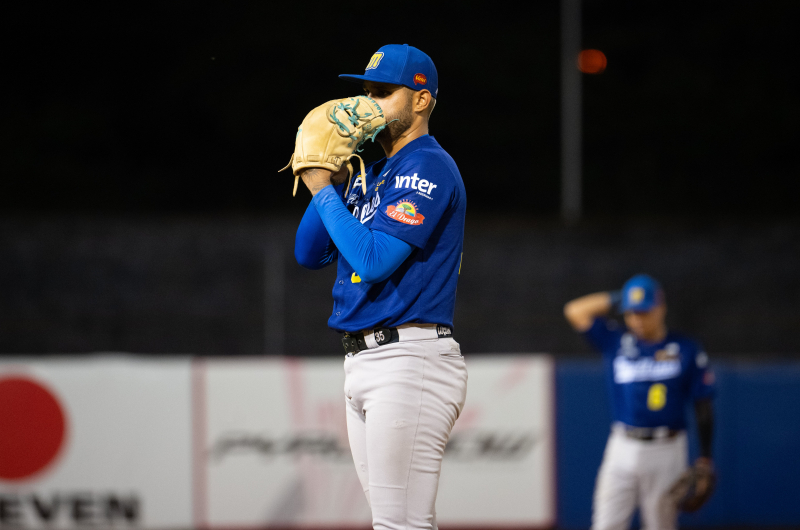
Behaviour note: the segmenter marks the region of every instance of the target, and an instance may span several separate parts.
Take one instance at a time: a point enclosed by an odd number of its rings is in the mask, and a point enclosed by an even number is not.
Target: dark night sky
[[[440,74],[440,96],[430,131],[458,162],[468,190],[471,210],[546,215],[557,213],[559,181],[559,2],[542,0],[511,10],[494,3],[452,3],[455,7],[403,4],[292,4],[277,10],[271,2],[251,2],[200,8],[189,2],[81,7],[72,4],[46,10],[28,4],[4,15],[5,34],[15,36],[3,52],[3,107],[0,125],[1,202],[5,211],[256,212],[304,209],[306,197],[291,200],[291,175],[275,173],[291,155],[295,129],[307,111],[325,100],[358,93],[360,88],[336,79],[338,73],[360,73],[373,52],[383,44],[408,42],[432,55]],[[699,214],[750,215],[793,215],[798,194],[797,125],[800,119],[796,53],[800,3],[795,1],[745,2],[584,2],[584,46],[604,50],[610,63],[602,76],[584,76],[585,207],[595,215]],[[381,150],[371,147],[367,156],[377,158]]]

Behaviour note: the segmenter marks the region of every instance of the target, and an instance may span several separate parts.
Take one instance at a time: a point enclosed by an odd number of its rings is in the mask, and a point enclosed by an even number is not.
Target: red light
[[[602,51],[594,49],[588,49],[580,52],[578,59],[578,67],[581,72],[588,74],[599,74],[603,72],[607,65],[607,60]]]

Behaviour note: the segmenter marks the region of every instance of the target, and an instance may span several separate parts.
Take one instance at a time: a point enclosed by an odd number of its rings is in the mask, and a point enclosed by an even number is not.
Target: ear
[[[425,113],[429,106],[432,111],[432,107],[435,101],[431,94],[426,88],[415,93],[412,103],[413,105],[413,110],[417,113]]]

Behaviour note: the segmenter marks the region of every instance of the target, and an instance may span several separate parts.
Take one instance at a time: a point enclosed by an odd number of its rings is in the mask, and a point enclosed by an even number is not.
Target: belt
[[[661,426],[652,428],[648,427],[637,427],[618,422],[614,424],[613,429],[624,434],[626,437],[643,441],[647,441],[671,439],[684,431],[680,430],[671,429],[665,426]]]
[[[412,340],[419,340],[452,337],[453,331],[449,326],[430,324],[411,324],[394,327],[381,327],[359,332],[345,332],[342,338],[342,343],[347,356],[352,356],[364,350],[374,348],[388,344]]]

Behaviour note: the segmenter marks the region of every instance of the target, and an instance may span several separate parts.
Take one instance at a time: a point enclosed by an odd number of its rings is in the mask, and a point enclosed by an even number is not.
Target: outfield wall
[[[107,527],[157,529],[204,528],[369,528],[369,512],[348,451],[342,396],[342,359],[153,357],[98,355],[78,357],[22,358],[0,360],[0,528],[64,528]],[[437,507],[441,528],[587,528],[589,523],[592,487],[608,430],[607,399],[598,361],[555,361],[548,355],[475,355],[466,357],[470,376],[466,407],[453,432],[445,457]],[[777,365],[727,364],[717,366],[718,390],[715,450],[720,479],[718,492],[705,509],[683,522],[692,526],[800,525],[800,459],[796,458],[800,442],[800,362]]]

